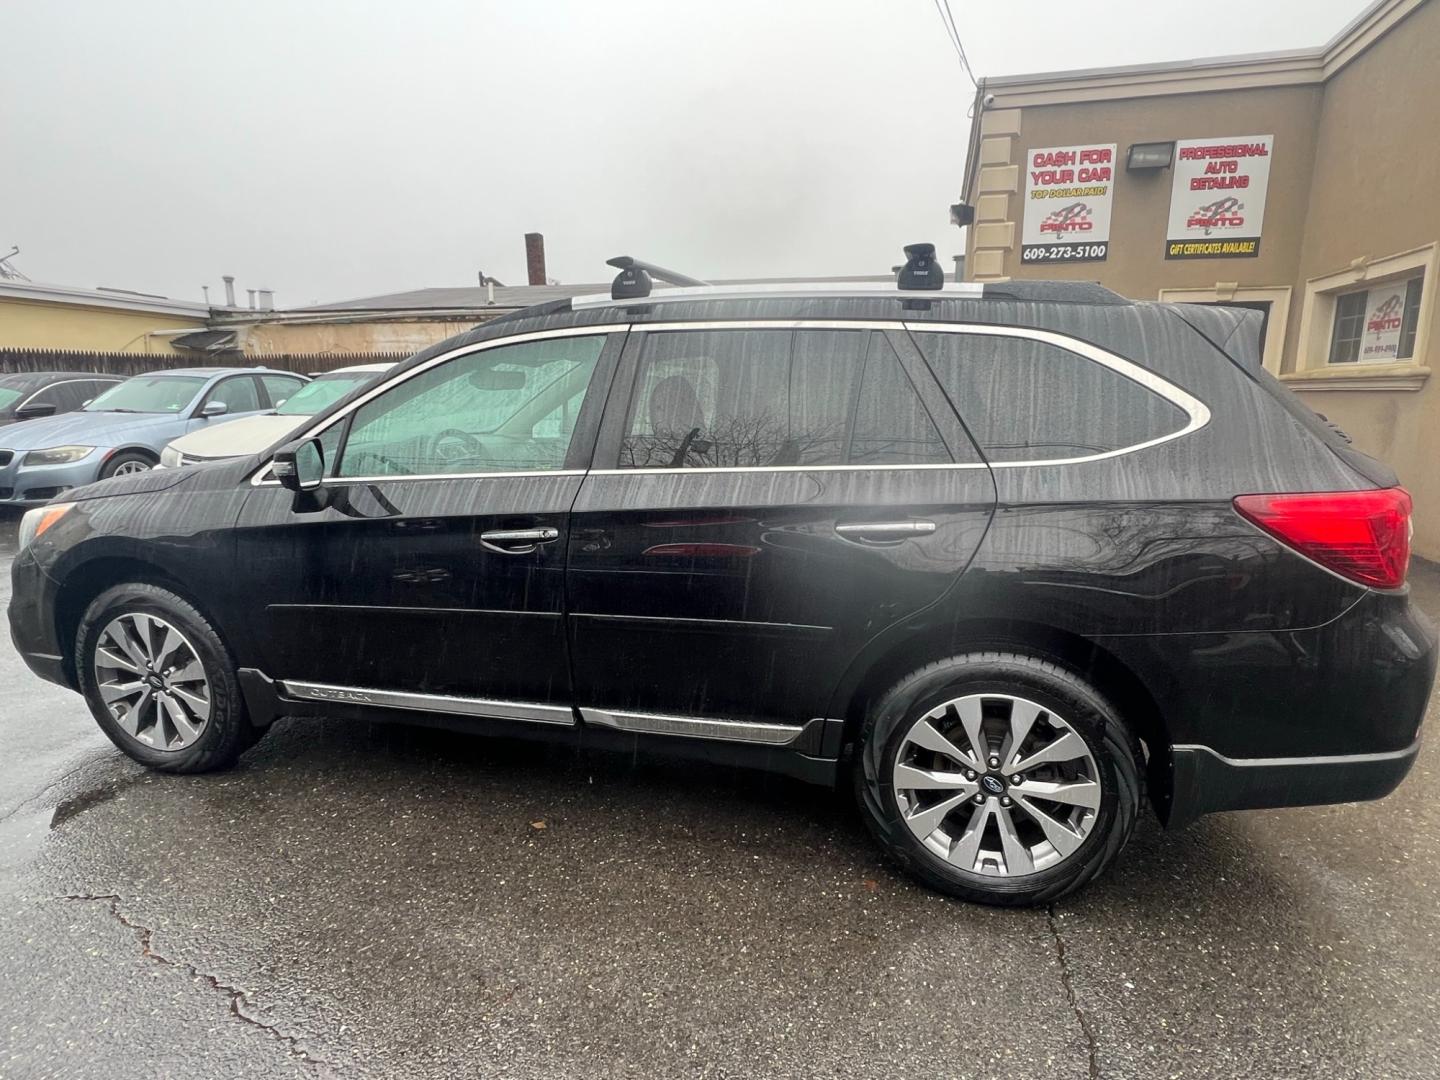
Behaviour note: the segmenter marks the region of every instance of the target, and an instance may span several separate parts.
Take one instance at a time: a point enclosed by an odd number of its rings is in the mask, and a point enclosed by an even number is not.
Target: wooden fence
[[[81,371],[129,376],[153,371],[185,367],[208,366],[261,367],[312,374],[352,365],[395,362],[408,358],[412,353],[325,354],[289,354],[249,357],[236,353],[218,353],[195,357],[178,354],[145,354],[65,350],[0,348],[0,374],[51,371]]]

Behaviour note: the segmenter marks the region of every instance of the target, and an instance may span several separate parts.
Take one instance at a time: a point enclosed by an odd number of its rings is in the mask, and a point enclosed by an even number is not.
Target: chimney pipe
[[[486,287],[487,305],[493,305],[495,302],[494,287],[494,281],[486,279]]]
[[[262,288],[258,290],[259,305],[261,311],[274,311],[274,295],[273,290],[266,288]]]
[[[235,279],[233,275],[223,275],[222,279],[225,288],[226,306],[232,308],[236,306],[234,287],[234,283]]]
[[[205,306],[210,307],[210,302],[209,289],[208,285],[202,285],[202,290]]]
[[[250,310],[255,310],[256,306],[255,289],[247,289],[249,305],[248,304]]]
[[[528,280],[529,285],[545,285],[547,282],[543,235],[539,233],[526,233],[525,238]]]

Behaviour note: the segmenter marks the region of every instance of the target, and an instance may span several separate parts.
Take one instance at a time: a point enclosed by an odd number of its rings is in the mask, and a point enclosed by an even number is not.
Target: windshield
[[[205,382],[205,378],[190,376],[158,375],[135,376],[96,397],[84,410],[92,412],[178,413],[188,405]]]
[[[335,373],[319,376],[299,390],[275,409],[276,414],[304,416],[317,414],[352,390],[373,380],[384,372],[363,372]]]

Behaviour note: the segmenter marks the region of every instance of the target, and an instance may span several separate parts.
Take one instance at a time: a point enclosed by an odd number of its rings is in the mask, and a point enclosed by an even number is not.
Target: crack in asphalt
[[[290,1055],[307,1064],[319,1067],[325,1075],[330,1075],[331,1063],[313,1055],[303,1047],[298,1037],[289,1035],[250,1012],[251,1003],[243,990],[221,982],[217,977],[201,971],[188,962],[175,960],[155,951],[153,947],[154,930],[128,918],[120,909],[121,897],[116,894],[69,894],[55,898],[67,902],[92,902],[105,904],[113,918],[136,935],[144,957],[162,965],[188,973],[193,978],[203,982],[214,990],[229,997],[230,1013],[243,1023],[262,1031],[283,1044]]]
[[[1049,904],[1046,909],[1049,928],[1055,943],[1061,978],[1069,1006],[1078,1023],[1088,1049],[1088,1073],[1090,1080],[1098,1080],[1100,1074],[1098,1060],[1098,1045],[1089,1020],[1079,1005],[1073,983],[1064,942],[1060,932],[1054,904]]]

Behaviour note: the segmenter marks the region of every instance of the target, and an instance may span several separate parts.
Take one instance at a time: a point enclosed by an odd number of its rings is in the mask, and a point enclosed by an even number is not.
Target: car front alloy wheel
[[[125,733],[146,746],[161,750],[182,750],[200,739],[212,709],[210,685],[196,650],[182,632],[159,616],[136,612],[115,617],[102,629],[94,656],[95,678],[98,691],[112,717]]]

